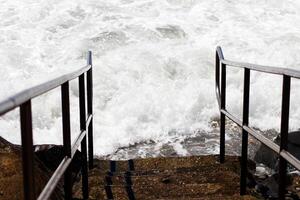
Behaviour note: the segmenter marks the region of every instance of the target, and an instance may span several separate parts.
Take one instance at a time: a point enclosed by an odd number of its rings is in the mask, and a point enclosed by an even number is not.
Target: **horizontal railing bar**
[[[239,126],[245,130],[259,141],[270,148],[274,151],[279,154],[279,146],[267,138],[258,133],[253,129],[247,126],[243,126],[241,121],[231,114],[225,110],[223,109],[219,110],[227,117]]]
[[[286,150],[282,150],[280,153],[281,156],[292,165],[299,170],[300,170],[300,161],[287,151]]]
[[[220,111],[221,107],[220,105],[222,104],[220,104],[221,100],[220,95],[220,91],[216,91],[216,95],[217,101],[219,108]],[[216,88],[217,88],[217,87],[216,86]]]
[[[87,133],[87,131],[82,131],[81,133],[76,139],[72,146],[72,147],[71,153],[72,159],[77,150],[80,145],[83,138]],[[94,115],[90,114],[86,122],[87,127],[90,123],[93,116]]]
[[[247,126],[243,126],[242,128],[248,132],[248,133],[254,137],[259,141],[274,151],[278,154],[279,154],[279,148],[280,150],[279,146],[269,139],[258,133],[254,130],[251,128]]]
[[[267,73],[275,74],[280,75],[284,75],[299,79],[300,77],[300,71],[288,68],[281,68],[277,67],[267,66],[260,65],[233,61],[225,60],[223,54],[221,47],[218,46],[216,49],[219,59],[219,63],[220,62],[226,65],[233,66],[231,67],[247,68],[251,70]]]
[[[91,64],[86,66],[74,72],[67,74],[64,75],[49,81],[22,91],[0,102],[0,115],[2,115],[15,108],[19,106],[25,102],[33,98],[43,94],[59,86],[68,81],[72,80],[76,78],[87,71],[91,68]]]
[[[224,114],[231,120],[237,124],[238,126],[242,127],[243,125],[242,121],[237,118],[231,114],[227,111],[223,109],[219,110]]]
[[[72,146],[71,155],[72,159],[75,154],[81,143],[81,142],[86,134],[86,131],[82,131],[76,139]]]
[[[89,114],[88,117],[88,118],[86,122],[86,127],[88,127],[93,117],[93,114]]]
[[[299,79],[300,77],[300,73],[299,71],[288,68],[281,68],[277,67],[263,66],[254,64],[238,62],[221,59],[221,63],[234,67],[242,68],[246,68],[255,71],[266,73],[280,75],[284,75]]]
[[[221,63],[223,63],[230,66],[235,67],[241,68],[245,68],[256,71],[268,73],[280,75],[283,75],[283,72],[284,68],[279,68],[275,67],[265,66],[257,65],[248,63],[236,62],[223,59],[222,58]]]
[[[59,181],[62,177],[67,168],[70,164],[71,162],[71,158],[65,157],[64,158],[58,167],[55,171],[46,185],[41,193],[38,198],[38,200],[45,200],[49,199],[50,196],[53,192]]]

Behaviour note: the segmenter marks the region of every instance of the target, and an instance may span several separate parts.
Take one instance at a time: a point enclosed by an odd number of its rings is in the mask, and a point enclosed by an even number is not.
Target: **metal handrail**
[[[222,164],[225,160],[225,116],[242,128],[242,147],[241,166],[240,189],[240,194],[242,195],[246,194],[247,165],[248,155],[248,134],[249,134],[265,145],[279,155],[279,199],[284,199],[286,191],[287,161],[297,169],[300,170],[300,161],[288,151],[288,134],[289,118],[290,96],[290,90],[291,78],[300,79],[300,71],[286,68],[279,68],[259,65],[225,60],[223,54],[221,47],[216,47],[215,80],[215,86],[217,101],[219,105],[220,115],[220,161]],[[264,73],[280,75],[283,76],[282,97],[281,122],[280,134],[281,140],[279,145],[265,137],[257,131],[248,126],[249,118],[250,79],[250,70]],[[243,103],[243,119],[240,120],[226,110],[226,67],[229,66],[236,67],[244,69],[244,80]]]
[[[19,106],[27,101],[43,94],[53,89],[58,87],[64,83],[68,81],[70,81],[76,78],[82,74],[86,72],[92,67],[91,65],[87,65],[87,66],[80,69],[76,71],[59,77],[49,81],[22,91],[12,96],[5,99],[1,102],[0,103],[0,115],[2,115],[15,108]]]
[[[219,58],[220,58],[220,62],[224,64],[229,66],[241,68],[246,68],[255,71],[273,74],[290,76],[291,77],[300,79],[300,71],[288,68],[284,68],[269,66],[259,65],[255,64],[232,61],[231,61],[224,59],[223,53],[221,47],[218,46],[216,50],[216,52]]]
[[[68,74],[59,77],[41,84],[22,91],[0,102],[0,116],[18,107],[20,108],[21,136],[23,178],[24,200],[32,200],[36,199],[41,200],[48,200],[62,177],[64,177],[64,193],[65,199],[72,199],[72,173],[70,165],[74,156],[80,145],[81,145],[82,161],[81,171],[82,175],[82,193],[84,199],[88,199],[88,167],[93,169],[93,94],[92,71],[92,52],[88,51],[87,66]],[[33,141],[32,124],[32,118],[31,99],[41,95],[57,87],[61,87],[62,116],[63,138],[63,145],[64,157],[46,185],[38,196],[38,199],[35,192],[34,163]],[[79,95],[80,133],[73,144],[71,145],[70,111],[69,81],[79,78]],[[87,138],[88,140],[88,150],[87,147]],[[87,111],[87,118],[86,115],[86,109]]]

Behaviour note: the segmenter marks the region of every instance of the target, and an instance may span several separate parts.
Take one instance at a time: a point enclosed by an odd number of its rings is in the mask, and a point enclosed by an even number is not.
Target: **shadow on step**
[[[134,171],[134,164],[133,160],[128,160],[128,171],[124,172],[124,189],[126,190],[128,197],[129,200],[135,200],[135,197],[134,192],[132,188],[132,182],[131,177],[132,173],[130,172]],[[112,191],[112,187],[113,183],[112,178],[117,170],[117,165],[116,161],[110,161],[110,171],[108,171],[106,176],[105,177],[105,189],[106,195],[108,200],[114,199],[114,196]]]

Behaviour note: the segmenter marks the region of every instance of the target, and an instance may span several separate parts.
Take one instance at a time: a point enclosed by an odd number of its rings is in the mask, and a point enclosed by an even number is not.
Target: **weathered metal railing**
[[[287,163],[288,162],[300,171],[300,161],[288,152],[288,147],[289,110],[290,102],[290,90],[291,78],[300,79],[300,71],[284,68],[279,68],[263,66],[245,63],[235,62],[225,60],[221,48],[217,46],[216,53],[216,71],[215,77],[217,102],[218,101],[220,112],[220,162],[223,163],[225,159],[225,116],[242,128],[242,144],[240,190],[240,194],[243,195],[246,193],[247,165],[248,149],[248,134],[252,135],[256,139],[279,155],[279,192],[278,190],[279,199],[284,199],[285,193],[286,193]],[[275,144],[274,142],[268,139],[252,128],[248,126],[249,118],[250,77],[250,72],[251,70],[265,73],[283,75],[282,98],[281,118],[280,141],[280,145]],[[243,103],[243,117],[242,121],[230,113],[226,109],[226,67],[228,66],[236,67],[244,69],[244,80]],[[220,78],[220,72],[221,74],[221,81]],[[219,69],[221,64],[221,70]],[[221,91],[220,88],[220,83],[221,85]]]
[[[32,122],[31,99],[43,94],[57,87],[61,86],[62,117],[63,133],[63,141],[64,157],[59,165],[37,199],[42,200],[48,200],[61,178],[64,177],[64,187],[65,199],[72,199],[72,177],[70,165],[76,151],[81,144],[82,160],[82,165],[81,169],[82,175],[82,193],[84,199],[88,199],[88,171],[87,148],[87,142],[86,138],[88,135],[88,144],[89,168],[93,168],[93,94],[92,71],[92,51],[88,52],[87,66],[84,67],[72,73],[63,76],[23,91],[1,102],[0,103],[0,116],[18,107],[20,108],[20,114],[22,149],[23,175],[24,199],[27,200],[32,200],[36,199],[34,174],[34,158],[33,143]],[[69,81],[77,78],[79,79],[79,94],[80,116],[80,133],[73,144],[71,145],[70,112],[69,87]],[[87,95],[87,119],[86,116],[86,105],[85,101]],[[85,73],[86,75],[87,88],[85,85]]]

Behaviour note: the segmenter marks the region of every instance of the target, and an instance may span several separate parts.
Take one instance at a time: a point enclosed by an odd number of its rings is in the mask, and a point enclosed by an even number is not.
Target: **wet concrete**
[[[95,160],[95,168],[91,171],[89,175],[90,199],[108,199],[107,192],[107,186],[111,191],[114,199],[133,199],[131,195],[136,199],[226,199],[258,199],[253,195],[253,191],[249,191],[249,194],[243,197],[239,197],[239,158],[234,156],[227,156],[225,164],[219,164],[217,156],[193,156],[189,157],[177,157],[136,159],[131,161],[134,169],[130,170],[130,166],[128,161],[115,161],[115,172],[111,173],[107,173],[111,168],[111,162],[106,160]],[[74,196],[79,199],[81,198],[80,183],[74,185]],[[130,177],[130,182],[127,181]]]

